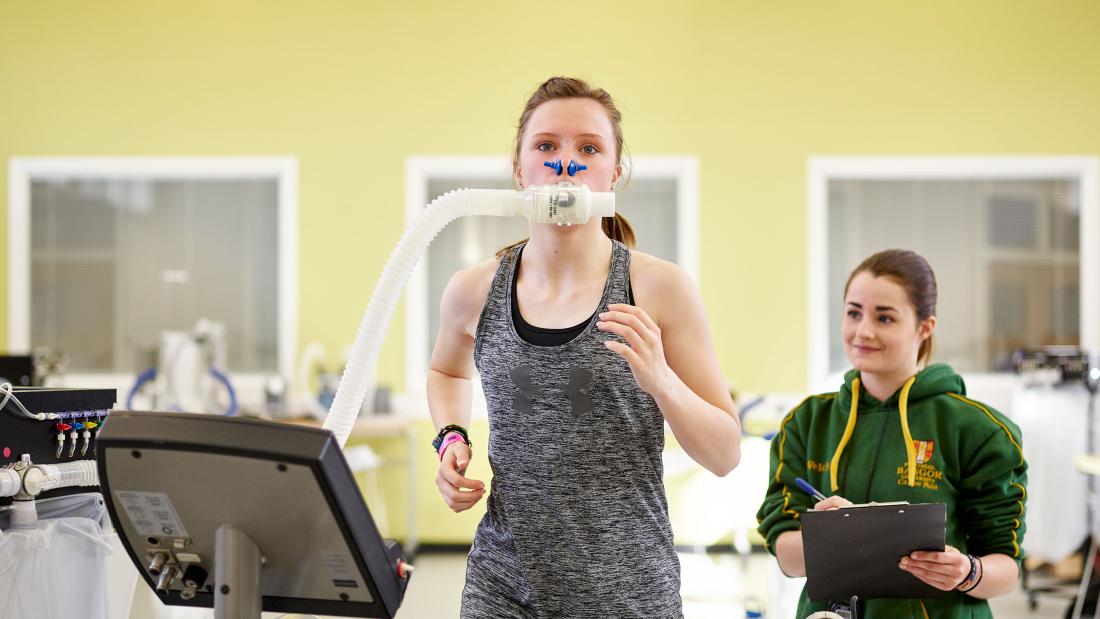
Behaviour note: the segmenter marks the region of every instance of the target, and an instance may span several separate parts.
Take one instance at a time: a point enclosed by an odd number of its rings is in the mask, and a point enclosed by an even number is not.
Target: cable
[[[234,416],[238,410],[238,402],[236,393],[227,376],[223,373],[216,369],[211,368],[210,373],[215,379],[224,385],[230,398],[230,402],[226,410],[223,414],[227,416]],[[126,402],[126,406],[128,410],[133,410],[133,399],[142,386],[147,382],[154,380],[157,374],[156,368],[150,368],[141,373],[135,381],[128,394]]]
[[[210,372],[213,377],[224,385],[230,398],[230,402],[228,407],[224,414],[226,416],[234,416],[238,410],[238,406],[236,394],[227,376],[215,368],[211,368]]]
[[[139,374],[128,394],[126,401],[126,406],[127,410],[134,410],[133,405],[133,398],[144,384],[154,379],[156,375],[156,368],[154,367],[146,370]]]
[[[0,387],[0,389],[8,388],[5,391],[5,396],[2,402],[0,402],[0,410],[3,410],[9,400],[12,396],[12,387],[11,383],[3,383]]]
[[[759,436],[767,440],[772,440],[778,431],[770,431],[760,434],[756,434],[746,429],[745,419],[749,411],[757,407],[765,402],[764,396],[759,396],[740,407],[739,412],[739,419],[743,436]]]
[[[14,394],[12,383],[4,383],[0,385],[0,391],[4,392],[5,396],[2,402],[0,402],[0,410],[4,410],[9,402],[13,403],[21,415],[32,420],[42,421],[58,419],[59,415],[55,413],[31,413],[19,400]]]

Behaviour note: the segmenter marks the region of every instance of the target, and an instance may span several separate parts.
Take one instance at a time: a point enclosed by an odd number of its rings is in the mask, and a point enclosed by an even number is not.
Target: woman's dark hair
[[[937,293],[937,285],[934,273],[928,262],[921,256],[913,251],[898,249],[889,249],[874,254],[863,261],[854,269],[849,277],[844,289],[845,297],[853,279],[860,273],[867,272],[876,277],[888,277],[904,288],[910,303],[913,307],[919,322],[936,315]],[[934,345],[931,335],[921,343],[918,354],[918,363],[926,364],[931,357]]]

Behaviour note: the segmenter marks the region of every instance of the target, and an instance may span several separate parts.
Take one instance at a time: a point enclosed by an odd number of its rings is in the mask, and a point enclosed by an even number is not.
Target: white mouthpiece
[[[615,196],[614,192],[591,192],[591,217],[613,217],[615,214]]]

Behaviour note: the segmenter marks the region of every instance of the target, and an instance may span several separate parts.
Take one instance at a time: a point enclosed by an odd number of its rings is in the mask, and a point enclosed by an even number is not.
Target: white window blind
[[[188,330],[202,317],[225,323],[230,372],[271,371],[278,370],[278,180],[271,178],[82,178],[33,178],[30,184],[30,345],[47,346],[68,355],[71,370],[81,372],[136,372],[150,366],[162,329]]]
[[[924,256],[936,272],[939,293],[935,360],[948,362],[964,373],[1009,371],[1011,354],[1014,348],[1080,344],[1080,191],[1077,181],[1069,179],[1012,180],[975,178],[954,180],[833,179],[828,182],[829,320],[829,372],[842,372],[848,367],[839,333],[843,307],[843,287],[850,272],[863,258],[886,248],[909,248]]]

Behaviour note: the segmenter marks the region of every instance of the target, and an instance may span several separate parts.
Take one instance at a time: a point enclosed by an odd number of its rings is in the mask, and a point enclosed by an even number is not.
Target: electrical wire
[[[31,413],[19,400],[14,393],[12,383],[2,383],[0,386],[0,392],[4,392],[4,397],[0,404],[0,411],[6,410],[9,402],[13,404],[18,412],[26,418],[39,421],[44,421],[58,419],[59,415],[55,413]]]
[[[210,373],[213,378],[224,386],[228,394],[230,401],[228,407],[222,414],[226,416],[233,416],[237,414],[238,410],[238,401],[236,393],[227,375],[215,368],[211,368]],[[126,405],[128,410],[133,410],[133,404],[134,398],[144,384],[156,379],[157,372],[157,368],[149,368],[140,374],[131,388],[126,399]],[[178,404],[173,406],[178,412]]]
[[[156,367],[145,370],[139,375],[128,393],[126,400],[126,406],[127,410],[134,410],[134,397],[145,383],[155,379],[156,375]]]

